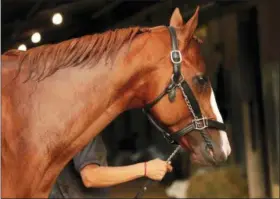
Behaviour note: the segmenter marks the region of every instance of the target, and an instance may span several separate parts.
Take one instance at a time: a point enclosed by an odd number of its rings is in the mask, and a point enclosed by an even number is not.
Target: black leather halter
[[[171,77],[171,81],[165,89],[155,100],[148,104],[143,108],[143,112],[147,115],[148,119],[154,124],[163,135],[168,142],[172,144],[178,144],[181,137],[193,131],[199,131],[205,142],[207,147],[213,150],[213,146],[210,138],[204,129],[209,128],[214,128],[220,130],[226,130],[225,125],[217,121],[204,117],[201,112],[200,107],[191,89],[181,73],[181,67],[182,57],[178,47],[176,32],[174,28],[170,26],[168,28],[171,38],[172,49],[170,53],[171,59],[173,66],[173,73]],[[187,125],[179,131],[172,133],[162,124],[156,121],[150,113],[151,108],[161,100],[164,96],[168,94],[169,101],[174,103],[176,96],[176,89],[178,88],[180,89],[187,105],[194,118],[191,123]]]

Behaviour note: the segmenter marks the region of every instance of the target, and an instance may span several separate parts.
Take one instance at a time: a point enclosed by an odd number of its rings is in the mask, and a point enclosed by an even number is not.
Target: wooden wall
[[[223,66],[228,76],[226,78],[227,89],[229,118],[230,134],[233,152],[232,154],[233,162],[246,165],[247,171],[250,197],[263,197],[268,196],[279,197],[279,157],[279,141],[279,74],[280,52],[280,28],[279,24],[280,14],[279,10],[280,6],[280,1],[276,0],[258,1],[251,2],[234,11],[211,20],[207,23],[207,38],[204,46],[206,54],[206,60],[212,76],[214,88],[216,85],[217,62],[222,60]],[[222,54],[218,55],[214,50],[217,43],[223,45]],[[254,27],[256,32],[252,32]]]

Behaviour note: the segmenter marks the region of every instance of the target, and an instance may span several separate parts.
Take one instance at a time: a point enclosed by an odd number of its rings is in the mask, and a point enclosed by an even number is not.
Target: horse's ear
[[[173,13],[170,20],[170,26],[177,27],[183,26],[183,19],[181,14],[179,8],[176,8],[173,12]]]
[[[184,41],[189,41],[193,36],[198,24],[198,18],[199,6],[197,6],[197,8],[194,14],[193,15],[184,26],[183,33],[184,37]]]

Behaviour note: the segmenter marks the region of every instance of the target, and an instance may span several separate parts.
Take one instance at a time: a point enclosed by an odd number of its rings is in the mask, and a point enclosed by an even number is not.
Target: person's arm
[[[128,166],[110,167],[99,166],[94,164],[88,165],[81,170],[81,174],[83,182],[86,187],[107,187],[112,186],[133,180],[145,176],[145,163],[140,163],[132,165]],[[151,179],[156,180],[160,180],[163,178],[167,171],[171,172],[172,168],[171,165],[162,160],[158,159],[154,159],[146,163],[146,176]]]
[[[99,166],[94,164],[88,165],[82,169],[80,173],[84,184],[87,187],[107,187],[119,184],[133,180],[144,176],[145,171],[144,170],[144,163],[140,163],[136,164],[127,166],[111,167],[107,167]]]
[[[139,163],[131,166],[111,167],[107,167],[107,156],[106,149],[101,137],[98,136],[91,142],[81,151],[73,158],[74,164],[76,171],[80,173],[83,182],[86,187],[106,187],[111,186],[139,178],[143,176],[145,172],[145,163]],[[172,169],[171,165],[167,164],[166,162],[159,159],[154,159],[146,163],[146,176],[151,179],[156,180],[161,180],[164,176],[167,171],[171,171]]]

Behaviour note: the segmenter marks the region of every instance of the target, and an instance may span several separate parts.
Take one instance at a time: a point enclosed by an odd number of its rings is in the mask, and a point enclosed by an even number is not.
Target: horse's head
[[[154,123],[163,131],[165,136],[169,139],[179,143],[182,147],[191,151],[193,160],[200,164],[219,163],[226,160],[229,155],[231,150],[221,115],[217,106],[214,94],[206,74],[204,59],[200,56],[199,43],[194,37],[194,33],[198,22],[198,9],[188,22],[184,24],[180,11],[176,8],[172,15],[169,28],[152,28],[150,34],[145,52],[149,51],[149,56],[147,59],[154,69],[148,75],[148,85],[145,92],[145,112]]]

